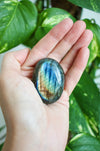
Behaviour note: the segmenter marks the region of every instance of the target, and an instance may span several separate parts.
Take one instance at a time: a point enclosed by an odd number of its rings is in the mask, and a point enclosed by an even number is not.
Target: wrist
[[[48,151],[52,151],[50,150],[54,151],[56,150],[63,151],[64,149],[64,148],[60,146],[60,147],[59,149],[57,144],[51,144],[53,145],[48,144],[52,141],[50,139],[50,142],[48,142],[49,140],[45,138],[44,134],[43,136],[44,132],[41,136],[42,137],[38,136],[35,136],[37,135],[29,132],[29,133],[27,132],[26,134],[25,129],[22,130],[24,131],[17,132],[7,133],[7,135],[5,143],[3,148],[2,151],[21,151],[19,150],[26,151],[40,151],[40,147],[41,149],[41,151],[47,150]]]
[[[7,135],[5,143],[2,151],[20,151],[18,150],[29,151],[27,150],[31,151],[36,150],[36,151],[40,151],[40,147],[41,149],[41,151],[44,151],[44,147],[45,148],[43,143],[44,141],[44,136],[45,134],[43,128],[42,131],[42,135],[41,132],[40,127],[39,129],[37,128],[34,129],[33,127],[35,126],[30,126],[29,128],[29,124],[27,125],[23,124],[25,125],[17,124],[19,125],[13,126],[15,125],[8,127],[7,131]]]
[[[39,139],[34,136],[34,134],[29,134],[31,133],[26,134],[23,129],[23,132],[17,133],[11,133],[7,134],[6,140],[2,151],[20,151],[18,150],[29,151],[27,150],[31,151],[35,150],[38,151],[39,149],[40,144],[38,143],[40,143]]]

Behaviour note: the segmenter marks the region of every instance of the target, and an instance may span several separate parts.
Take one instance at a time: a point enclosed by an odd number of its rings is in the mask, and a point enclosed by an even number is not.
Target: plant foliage
[[[100,26],[96,24],[94,19],[90,20],[88,18],[84,20],[86,24],[86,28],[92,30],[93,34],[93,39],[89,46],[90,51],[90,55],[87,67],[80,80],[70,97],[70,109],[69,116],[70,114],[69,123],[70,138],[67,146],[66,147],[66,151],[100,151],[100,83],[96,81],[97,77],[97,70],[100,73]],[[49,8],[44,10],[41,5],[43,5],[41,0],[37,0],[36,3],[33,3],[29,0],[1,0],[0,3],[0,53],[5,52],[21,43],[31,48],[57,24],[65,18],[71,18],[75,22],[76,20],[70,13],[62,9],[56,8]],[[69,0],[71,2],[79,6],[98,12],[100,12],[100,4],[99,0],[84,0]],[[0,151],[3,145],[2,143],[0,146]],[[100,75],[99,73],[98,78],[100,81]],[[3,129],[3,126],[0,130],[0,133]],[[47,4],[49,4],[48,0],[47,0]]]
[[[87,134],[81,133],[83,134],[79,134],[74,137],[69,143],[68,146],[67,146],[65,151],[99,151],[100,149],[100,140],[97,138]]]
[[[24,0],[20,1],[16,0],[1,0],[0,3],[0,53],[4,52],[18,45],[18,44],[22,43],[27,39],[28,39],[31,34],[32,34],[36,27],[37,17],[37,10],[34,4],[28,0]]]
[[[86,1],[82,0],[67,0],[78,6],[83,7],[81,8],[86,8],[92,10],[96,12],[100,12],[100,1],[98,0],[84,0]]]

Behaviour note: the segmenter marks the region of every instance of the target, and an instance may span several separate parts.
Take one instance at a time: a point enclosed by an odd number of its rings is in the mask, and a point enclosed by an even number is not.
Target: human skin
[[[67,141],[68,137],[69,123],[69,97],[80,78],[86,66],[88,59],[89,55],[89,51],[88,46],[93,36],[92,32],[90,30],[86,30],[86,24],[82,21],[78,21],[73,23],[71,19],[65,19],[57,25],[43,38],[35,45],[31,51],[27,48],[19,51],[13,52],[9,52],[5,54],[2,64],[2,67],[0,75],[0,104],[3,112],[7,127],[7,135],[5,143],[2,151],[60,151],[64,151]],[[56,102],[52,104],[48,105],[44,104],[41,99],[36,90],[31,80],[35,65],[40,59],[49,57],[54,59],[59,62],[62,67],[64,71],[65,77],[65,81],[64,90],[60,99]]]

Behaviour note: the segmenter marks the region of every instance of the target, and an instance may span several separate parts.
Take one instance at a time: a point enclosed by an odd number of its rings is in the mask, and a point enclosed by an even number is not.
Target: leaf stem
[[[47,0],[47,8],[50,8],[51,4],[51,0]]]
[[[36,0],[35,4],[36,4],[38,11],[41,12],[46,9],[51,7],[51,0]]]

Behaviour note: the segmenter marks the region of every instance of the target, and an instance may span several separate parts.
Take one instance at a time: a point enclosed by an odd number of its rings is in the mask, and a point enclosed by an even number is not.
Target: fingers
[[[67,18],[68,19],[65,19],[57,25],[43,38],[35,45],[31,51],[31,52],[27,60],[23,66],[23,67],[27,67],[25,68],[33,66],[36,62],[43,58],[47,57],[47,56],[52,50],[66,34],[71,28],[73,24],[72,20]]]
[[[93,37],[93,35],[91,31],[89,30],[85,30],[84,32],[75,44],[68,53],[63,59],[60,63],[63,68],[63,69],[66,74],[67,71],[71,66],[74,60],[74,59],[76,56],[79,50],[83,47],[88,47],[88,46],[91,41]]]
[[[89,49],[86,47],[82,48],[81,48],[78,53],[76,57],[74,62],[73,62],[72,66],[66,74],[65,81],[65,90],[66,90],[69,96],[78,82],[86,66],[88,60],[89,54]]]
[[[84,31],[86,27],[86,26],[85,22],[81,21],[77,21],[77,23],[76,21],[71,29],[65,36],[61,41],[48,56],[49,57],[54,59],[58,61],[59,63],[61,60],[65,55],[71,48],[76,42],[80,37]]]
[[[13,71],[18,71],[19,73],[20,69],[20,66],[24,63],[27,58],[28,55],[30,51],[28,48],[25,48],[25,49],[14,52],[12,52],[6,53],[3,59],[1,71],[2,73],[4,71],[8,73],[12,70]]]

